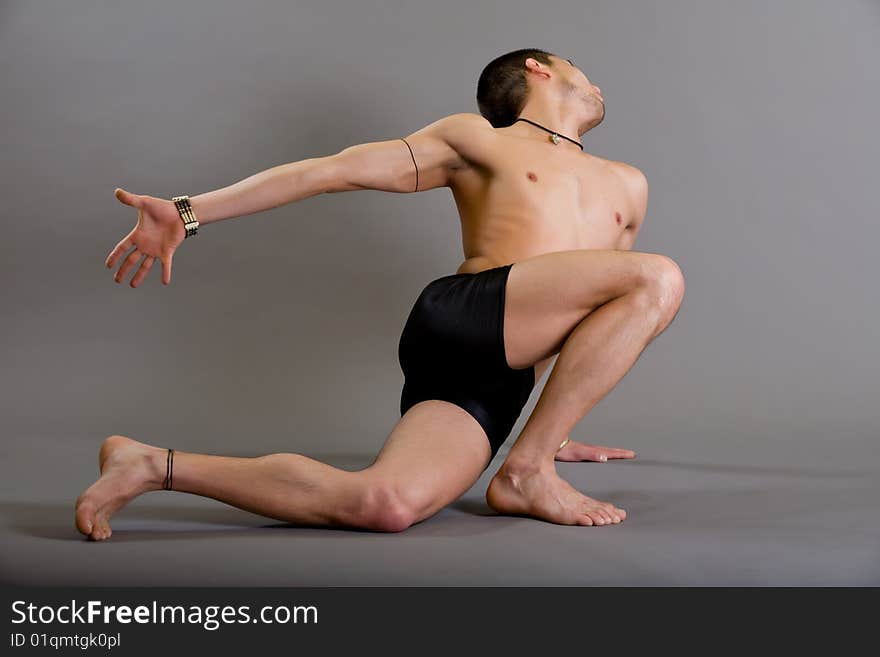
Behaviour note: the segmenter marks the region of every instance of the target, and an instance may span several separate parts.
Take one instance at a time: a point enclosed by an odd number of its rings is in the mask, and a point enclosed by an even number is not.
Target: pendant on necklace
[[[558,144],[560,140],[559,136],[555,133],[552,133],[549,138],[554,144]]]

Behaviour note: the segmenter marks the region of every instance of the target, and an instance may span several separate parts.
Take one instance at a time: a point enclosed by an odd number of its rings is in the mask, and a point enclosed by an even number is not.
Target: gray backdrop
[[[97,446],[111,432],[182,450],[237,455],[295,451],[360,468],[371,460],[397,419],[402,376],[397,361],[397,340],[412,302],[428,280],[454,272],[462,257],[456,208],[448,189],[405,195],[364,191],[318,196],[266,212],[207,225],[176,252],[171,286],[161,286],[159,263],[139,289],[115,283],[103,263],[108,251],[133,227],[137,212],[114,199],[114,187],[166,198],[216,189],[278,164],[332,153],[355,143],[397,138],[453,112],[476,111],[476,77],[490,59],[512,49],[535,46],[571,57],[604,92],[607,118],[584,138],[586,151],[641,167],[650,182],[649,214],[633,249],[666,254],[680,263],[688,287],[676,321],[645,351],[627,377],[574,429],[574,438],[635,449],[641,462],[562,466],[584,491],[629,503],[629,526],[654,522],[652,539],[686,558],[675,536],[702,517],[707,531],[687,543],[712,542],[732,523],[745,530],[797,520],[788,533],[751,544],[757,555],[786,539],[816,548],[789,569],[746,574],[739,581],[797,582],[879,583],[876,244],[880,235],[876,206],[880,103],[880,6],[875,0],[687,2],[405,2],[398,1],[114,2],[80,1],[0,4],[3,236],[2,494],[11,537],[3,554],[5,575],[38,557],[69,557],[70,540],[48,550],[42,538],[74,539],[72,500],[95,479]],[[730,575],[719,552],[703,570],[661,562],[632,581],[720,583]],[[157,496],[132,507],[188,505],[180,520],[221,512],[218,503],[184,496]],[[522,519],[510,531],[551,532],[566,529]],[[565,583],[563,573],[531,571],[537,583]],[[506,446],[511,445],[544,384],[540,382]],[[52,581],[81,581],[57,564]],[[481,483],[469,515],[484,515]],[[473,574],[452,570],[445,582],[473,581]],[[345,582],[366,582],[348,570]]]

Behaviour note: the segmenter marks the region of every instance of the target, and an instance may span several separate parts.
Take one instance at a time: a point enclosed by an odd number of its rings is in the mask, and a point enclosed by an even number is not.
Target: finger
[[[594,446],[598,453],[603,453],[609,458],[631,458],[635,456],[635,452],[631,450],[620,448],[616,448],[598,445]]]
[[[135,248],[125,259],[114,277],[115,282],[119,283],[123,280],[129,271],[135,266],[142,256],[143,254]]]
[[[126,251],[134,245],[132,238],[130,233],[113,248],[105,262],[107,268],[112,268],[120,256]]]
[[[121,188],[116,188],[114,192],[116,198],[125,204],[139,209],[143,208],[144,198],[141,196],[133,194]]]
[[[167,255],[162,261],[162,266],[163,270],[162,281],[164,285],[170,284],[173,253],[173,252]]]
[[[609,452],[620,453],[634,453],[633,451],[628,449],[605,446],[600,445],[596,445],[596,447],[604,450]]]
[[[587,460],[601,462],[606,462],[608,457],[602,447],[590,445],[584,445],[584,451],[581,456],[582,460]]]
[[[156,257],[147,255],[144,259],[139,268],[130,282],[131,287],[136,288],[141,283],[148,273],[152,266]]]

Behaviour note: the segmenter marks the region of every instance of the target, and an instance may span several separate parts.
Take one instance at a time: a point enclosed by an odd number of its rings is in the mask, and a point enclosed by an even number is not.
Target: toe
[[[610,504],[606,504],[603,506],[603,510],[606,514],[611,522],[616,523],[620,522],[620,518],[615,507]]]
[[[91,533],[94,528],[94,505],[86,502],[78,502],[75,511],[75,523],[78,530],[82,533],[87,535]]]
[[[589,514],[597,521],[597,524],[608,524],[609,520],[610,520],[608,516],[605,512],[601,505],[595,505],[590,508]]]
[[[109,537],[111,533],[111,529],[109,524],[106,519],[100,518],[101,519],[96,519],[95,524],[96,528],[95,530],[95,534],[98,538],[98,540],[103,540]]]

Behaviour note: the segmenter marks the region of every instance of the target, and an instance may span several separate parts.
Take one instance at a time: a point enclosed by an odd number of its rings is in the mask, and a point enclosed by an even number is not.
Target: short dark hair
[[[525,60],[530,57],[551,67],[550,51],[533,48],[512,51],[495,58],[485,67],[479,77],[477,85],[477,102],[480,113],[496,128],[510,126],[519,115],[526,101],[529,89],[526,74]]]

